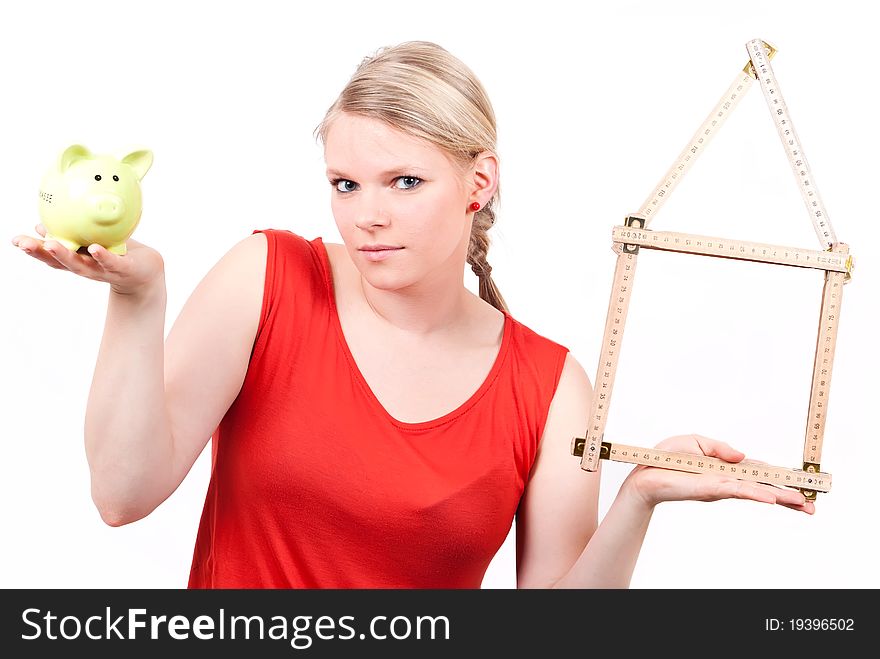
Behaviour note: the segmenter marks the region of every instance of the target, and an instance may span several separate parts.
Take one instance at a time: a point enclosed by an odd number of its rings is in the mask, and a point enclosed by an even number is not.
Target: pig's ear
[[[131,166],[139,181],[143,178],[151,166],[153,159],[153,153],[149,150],[144,149],[131,152],[120,161]]]
[[[59,158],[58,165],[59,171],[63,173],[75,162],[82,159],[89,159],[93,157],[90,151],[84,146],[77,143],[66,148]]]

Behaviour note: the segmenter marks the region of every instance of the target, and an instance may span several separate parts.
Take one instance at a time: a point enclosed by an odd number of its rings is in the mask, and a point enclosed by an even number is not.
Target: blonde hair
[[[496,155],[496,122],[493,108],[481,83],[467,66],[439,45],[426,41],[409,41],[379,49],[372,55],[364,58],[315,131],[316,137],[325,144],[328,130],[336,117],[343,112],[378,119],[413,137],[420,138],[444,150],[462,174],[480,152],[489,151]],[[488,229],[495,224],[495,209],[500,199],[500,184],[491,199],[474,214],[468,251],[467,260],[479,280],[479,297],[501,310],[508,311],[507,306],[492,278],[487,256],[489,246]]]

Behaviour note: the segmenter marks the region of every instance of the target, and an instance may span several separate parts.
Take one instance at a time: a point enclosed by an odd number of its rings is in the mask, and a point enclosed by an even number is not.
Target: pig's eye
[[[102,175],[98,174],[94,177],[96,181],[100,181],[102,177],[100,176]]]
[[[115,181],[119,181],[119,179],[118,175],[113,175],[113,180]]]

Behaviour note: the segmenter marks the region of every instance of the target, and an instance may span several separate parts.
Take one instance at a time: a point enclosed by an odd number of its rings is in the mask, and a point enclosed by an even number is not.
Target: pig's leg
[[[127,252],[126,242],[123,242],[116,245],[109,247],[108,250],[112,253],[120,255],[125,255]]]

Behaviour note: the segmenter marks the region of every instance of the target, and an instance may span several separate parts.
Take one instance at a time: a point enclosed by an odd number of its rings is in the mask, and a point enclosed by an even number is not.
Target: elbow
[[[93,478],[91,488],[91,499],[102,521],[110,527],[119,527],[135,522],[149,515],[156,506],[146,499],[135,489],[129,487],[122,490],[114,489],[112,485]]]
[[[125,510],[117,507],[101,506],[96,503],[96,507],[103,522],[110,527],[120,527],[131,523],[141,518],[140,516],[136,516]]]
[[[102,521],[107,525],[111,527],[118,527],[126,525],[132,521],[118,514],[99,510]]]
[[[142,511],[130,505],[124,505],[117,501],[111,502],[102,500],[93,496],[93,502],[103,522],[110,527],[120,527],[137,521],[148,515],[150,511]]]

